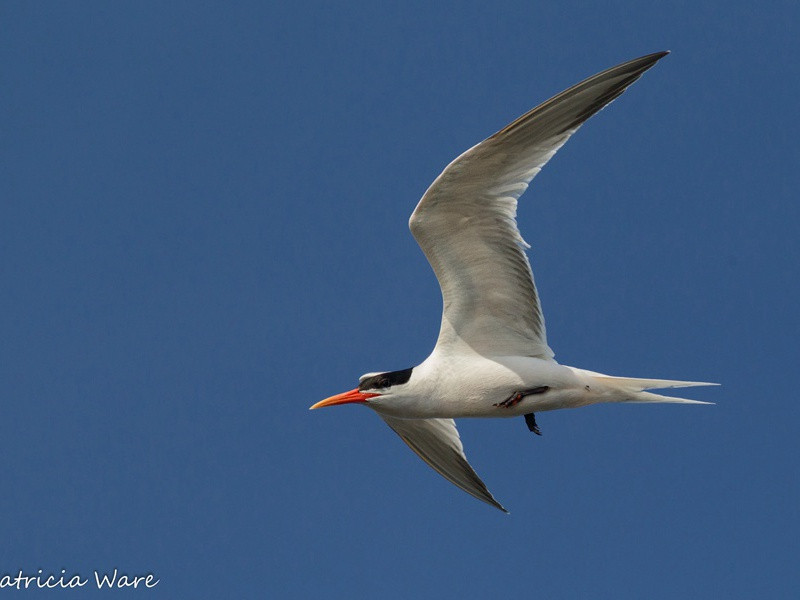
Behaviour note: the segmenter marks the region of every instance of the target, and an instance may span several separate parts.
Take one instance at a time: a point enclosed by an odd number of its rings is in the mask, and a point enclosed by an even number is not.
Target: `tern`
[[[310,409],[353,403],[372,407],[415,453],[447,480],[477,498],[507,513],[468,463],[453,418],[523,416],[530,431],[541,435],[534,413],[609,402],[706,404],[710,403],[651,393],[648,389],[717,385],[704,382],[618,377],[559,364],[547,342],[544,319],[526,250],[528,246],[521,236],[516,221],[517,202],[533,178],[579,127],[623,92],[668,52],[658,52],[620,64],[582,81],[536,107],[452,161],[427,189],[410,217],[409,227],[438,278],[443,300],[443,312],[438,339],[431,355],[416,367],[396,371],[368,373],[361,377],[357,388],[315,403]]]

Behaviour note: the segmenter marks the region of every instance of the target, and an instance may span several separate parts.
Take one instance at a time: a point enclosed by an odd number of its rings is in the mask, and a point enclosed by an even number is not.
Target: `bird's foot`
[[[527,426],[530,431],[537,435],[541,436],[542,434],[536,422],[534,413],[529,413],[524,415],[525,421]]]
[[[492,404],[493,406],[507,408],[511,408],[523,400],[525,396],[539,394],[546,392],[550,388],[547,386],[541,386],[539,387],[515,392],[505,400],[499,403]]]

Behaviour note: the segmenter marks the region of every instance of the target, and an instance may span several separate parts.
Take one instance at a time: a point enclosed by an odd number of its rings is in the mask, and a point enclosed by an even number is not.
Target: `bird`
[[[605,107],[670,52],[662,51],[630,60],[589,77],[539,105],[454,159],[426,190],[409,219],[409,227],[437,277],[444,305],[438,338],[431,354],[416,367],[387,372],[372,372],[361,376],[357,387],[315,403],[310,409],[356,403],[373,409],[423,461],[449,481],[476,498],[507,513],[467,461],[454,418],[524,417],[528,430],[541,436],[535,413],[605,403],[711,403],[658,394],[645,390],[711,385],[715,383],[611,376],[558,363],[548,343],[539,295],[516,218],[517,202],[534,177],[584,122]]]

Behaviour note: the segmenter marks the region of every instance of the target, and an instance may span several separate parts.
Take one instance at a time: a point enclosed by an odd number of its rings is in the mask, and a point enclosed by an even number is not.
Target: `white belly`
[[[529,413],[582,406],[598,401],[581,376],[570,368],[551,361],[527,357],[484,357],[477,355],[439,356],[434,354],[414,369],[407,393],[376,402],[371,406],[380,412],[407,418],[512,417]],[[526,396],[513,407],[495,406],[516,393],[545,386],[549,389],[545,392]]]

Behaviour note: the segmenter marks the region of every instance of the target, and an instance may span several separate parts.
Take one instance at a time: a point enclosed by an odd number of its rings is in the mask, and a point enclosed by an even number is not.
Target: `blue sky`
[[[798,588],[797,370],[799,221],[798,198],[800,64],[795,59],[800,11],[796,2],[613,2],[594,5],[563,2],[351,4],[336,8],[322,3],[4,3],[0,11],[2,161],[0,165],[0,454],[0,574],[121,569],[128,574],[156,573],[161,583],[141,597],[404,598],[528,597],[571,598],[787,597]],[[354,406],[308,413],[313,401],[352,388],[363,372],[406,368],[423,360],[436,340],[441,302],[435,278],[405,224],[419,197],[449,160],[538,103],[585,77],[630,58],[665,49],[673,51],[614,104],[591,120],[554,158],[521,200],[519,219],[543,301],[550,343],[561,362],[611,374],[718,381],[724,386],[691,393],[717,406],[605,406],[540,414],[541,438],[530,435],[521,419],[459,422],[468,458],[511,515],[505,516],[451,486],[424,465],[372,412]],[[83,590],[80,597],[106,597],[109,592]],[[58,589],[43,595],[78,597]]]

